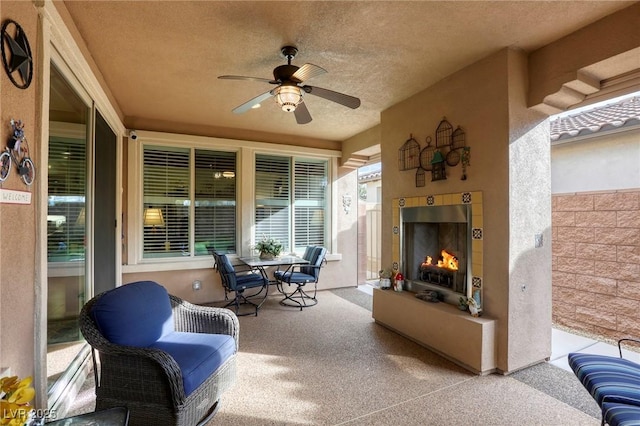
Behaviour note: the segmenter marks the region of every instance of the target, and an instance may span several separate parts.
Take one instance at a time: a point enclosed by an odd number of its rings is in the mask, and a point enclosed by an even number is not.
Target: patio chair
[[[121,286],[95,296],[83,306],[79,318],[81,332],[92,349],[97,411],[113,407],[126,407],[130,413],[129,425],[201,425],[207,423],[217,412],[221,395],[236,381],[236,354],[238,349],[239,323],[235,314],[229,309],[196,306],[168,293],[164,287],[152,281],[142,281]]]
[[[613,426],[625,424],[640,424],[638,423],[625,423],[626,420],[632,419],[637,421],[640,417],[640,364],[623,358],[622,343],[627,341],[640,343],[640,341],[633,339],[620,339],[618,343],[620,357],[585,353],[568,353],[568,359],[569,365],[578,379],[600,407],[602,411],[602,425],[608,424]]]
[[[229,294],[233,297],[224,307],[233,307],[237,316],[253,315],[258,316],[258,311],[268,296],[269,281],[263,270],[253,270],[237,271],[226,255],[214,251],[214,257],[217,269],[220,274],[221,279],[225,292],[225,300],[230,300]],[[241,306],[249,306],[254,309],[241,312]]]
[[[326,248],[319,246],[308,246],[302,258],[310,262],[308,264],[292,265],[286,270],[278,270],[273,273],[276,281],[278,290],[285,296],[280,302],[282,305],[302,308],[313,306],[318,303],[316,296],[317,292],[317,284],[319,279],[321,266],[326,263],[325,256],[327,251]],[[308,292],[305,288],[308,284],[312,284],[313,288],[312,292]],[[293,291],[288,290],[291,286],[295,287]]]

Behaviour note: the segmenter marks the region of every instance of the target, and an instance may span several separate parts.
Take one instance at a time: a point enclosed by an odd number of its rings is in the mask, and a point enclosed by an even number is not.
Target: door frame
[[[79,86],[91,99],[93,117],[97,108],[116,136],[116,186],[115,215],[117,219],[122,218],[122,182],[123,140],[126,130],[118,111],[111,103],[109,97],[84,56],[55,6],[52,2],[43,2],[36,5],[40,18],[38,24],[39,33],[36,65],[37,69],[35,74],[39,79],[39,85],[42,89],[38,113],[41,118],[39,139],[40,143],[37,149],[40,170],[48,170],[48,164],[50,67],[53,62],[70,82],[76,81]],[[36,395],[34,403],[36,408],[48,409],[47,380],[47,212],[48,181],[45,173],[40,173],[40,177],[35,181],[34,196],[36,207],[36,245],[35,282],[34,361],[33,366]],[[122,244],[115,244],[116,287],[121,285],[122,269]],[[122,220],[117,220],[114,232],[117,243],[122,235]],[[88,185],[95,185],[92,180]],[[95,139],[92,132],[91,140]],[[93,231],[88,228],[88,234]]]

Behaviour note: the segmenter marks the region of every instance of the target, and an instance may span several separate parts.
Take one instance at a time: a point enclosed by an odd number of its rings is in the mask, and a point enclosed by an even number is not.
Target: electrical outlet
[[[543,235],[541,234],[535,234],[535,248],[539,248],[543,246]]]
[[[194,291],[197,291],[201,289],[201,281],[199,280],[194,280],[192,284],[192,287]]]

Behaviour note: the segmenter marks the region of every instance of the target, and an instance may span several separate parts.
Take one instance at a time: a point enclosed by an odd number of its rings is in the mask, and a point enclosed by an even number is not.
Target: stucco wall
[[[545,102],[556,113],[582,101],[586,95],[594,94],[600,90],[600,81],[638,69],[638,51],[640,44],[640,32],[638,32],[638,22],[640,18],[640,3],[635,3],[629,7],[607,16],[596,22],[533,52],[529,58],[529,106],[535,106]]]
[[[30,191],[32,196],[30,205],[0,204],[0,368],[10,367],[12,373],[22,376],[34,374],[34,317],[35,295],[34,291],[36,255],[36,208],[38,201],[38,189],[43,181],[38,174],[32,187],[26,186],[19,177],[14,164],[9,178],[0,186],[4,189]],[[30,154],[35,164],[37,172],[40,161],[38,157],[40,127],[36,101],[40,95],[39,75],[36,70],[38,64],[34,62],[34,76],[31,84],[26,90],[19,89],[12,84],[4,70],[0,71],[0,148],[4,149],[11,131],[10,119],[21,119],[24,123],[25,135],[29,144]],[[31,51],[35,62],[38,56],[38,17],[36,9],[31,2],[19,1],[1,1],[0,6],[1,22],[11,18],[22,27],[29,41]]]
[[[640,129],[601,135],[595,133],[593,137],[562,144],[555,144],[551,146],[552,164],[552,190],[553,194],[574,193],[589,191],[604,191],[640,188]]]
[[[529,363],[548,358],[551,350],[551,279],[550,257],[551,253],[551,198],[549,138],[550,134],[549,123],[545,116],[531,109],[526,109],[527,67],[526,56],[515,53],[509,56],[509,78],[509,248],[509,308],[508,339],[505,343],[508,348],[508,364],[510,370],[525,366]],[[542,245],[536,245],[536,236],[541,237]]]
[[[498,320],[497,366],[501,371],[508,372],[550,356],[550,308],[546,306],[540,309],[547,317],[531,316],[527,310],[534,303],[548,304],[548,298],[536,299],[541,291],[550,292],[550,280],[535,283],[538,288],[525,302],[510,299],[510,294],[520,283],[509,275],[520,276],[516,269],[528,271],[532,262],[546,258],[550,264],[550,247],[546,246],[534,257],[525,253],[533,248],[534,232],[545,233],[545,222],[530,203],[540,201],[540,209],[548,208],[547,215],[550,219],[550,206],[538,199],[549,192],[535,189],[524,195],[535,184],[529,174],[539,169],[548,171],[548,157],[542,159],[542,166],[535,164],[545,132],[537,129],[543,119],[526,111],[524,98],[526,93],[526,62],[521,53],[505,49],[448,77],[430,88],[384,111],[381,118],[383,186],[382,215],[382,266],[392,266],[392,198],[482,190],[484,215],[484,266],[483,275],[485,315]],[[466,132],[467,145],[471,147],[471,158],[466,181],[460,180],[460,165],[450,169],[447,181],[427,182],[425,187],[415,187],[415,171],[398,171],[398,150],[412,133],[424,148],[427,135],[435,139],[435,129],[444,115],[453,126],[460,125]],[[521,343],[527,335],[542,337],[535,342],[535,350],[509,353],[511,347]],[[523,194],[512,202],[520,216],[517,226],[511,227],[510,195]],[[539,176],[543,188],[548,188],[549,174]],[[510,324],[518,316],[525,316],[527,321]],[[528,344],[535,340],[527,339]]]

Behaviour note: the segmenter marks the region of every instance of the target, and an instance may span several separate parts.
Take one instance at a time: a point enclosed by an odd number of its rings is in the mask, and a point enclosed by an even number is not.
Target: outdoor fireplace
[[[471,204],[457,204],[455,205],[408,207],[402,208],[400,212],[400,269],[404,272],[407,289],[416,292],[423,290],[435,290],[442,294],[446,303],[457,304],[460,296],[468,296],[471,283]]]

